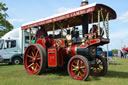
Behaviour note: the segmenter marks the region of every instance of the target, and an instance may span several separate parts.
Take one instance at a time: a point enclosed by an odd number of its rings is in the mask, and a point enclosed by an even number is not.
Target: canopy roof
[[[92,23],[92,17],[93,19],[93,23],[96,22],[98,22],[98,10],[102,10],[103,16],[104,14],[104,20],[105,18],[107,13],[109,13],[109,20],[116,19],[116,12],[111,8],[107,6],[106,5],[93,3],[94,4],[91,4],[81,7],[71,10],[67,12],[56,15],[42,19],[35,21],[30,22],[22,25],[22,30],[25,30],[31,28],[37,27],[41,25],[45,26],[46,30],[52,30],[53,28],[53,23],[57,23],[61,25],[65,28],[66,28],[68,24],[70,27],[75,26],[81,25],[82,23],[82,17],[84,14],[88,14],[88,22],[89,24]],[[56,25],[56,29],[59,29],[58,25],[57,27]],[[101,21],[103,20],[101,19],[100,19]],[[93,13],[93,17],[92,15]]]

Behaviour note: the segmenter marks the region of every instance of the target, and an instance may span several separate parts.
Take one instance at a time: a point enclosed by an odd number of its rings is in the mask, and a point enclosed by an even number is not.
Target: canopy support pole
[[[53,23],[53,39],[55,36],[55,23]]]
[[[100,36],[100,10],[98,10],[98,36]]]
[[[31,31],[32,31],[30,27],[29,32],[29,43],[31,43]]]
[[[106,28],[107,34],[107,40],[109,37],[109,13],[107,13],[106,20],[107,30]]]
[[[61,28],[61,38],[63,34],[63,24],[61,24],[60,23],[58,24],[58,23],[56,23]],[[59,25],[60,24],[60,25]]]

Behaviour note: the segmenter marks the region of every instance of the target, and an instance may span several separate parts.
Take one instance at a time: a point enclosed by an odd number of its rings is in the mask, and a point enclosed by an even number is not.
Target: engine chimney
[[[88,5],[88,0],[82,0],[81,5],[79,6],[83,6]]]
[[[84,14],[82,18],[82,25],[83,37],[85,36],[83,35],[88,33],[88,14]],[[88,5],[88,0],[82,0],[80,7],[81,5],[81,7],[84,6]]]

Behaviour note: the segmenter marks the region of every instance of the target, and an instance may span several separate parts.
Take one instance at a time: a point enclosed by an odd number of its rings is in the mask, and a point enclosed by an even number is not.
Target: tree
[[[9,9],[7,8],[5,3],[0,2],[0,37],[4,35],[6,33],[12,30],[13,28],[12,24],[7,20],[6,19],[8,16],[9,15],[5,12]]]
[[[114,49],[113,48],[112,53],[117,54],[118,53],[118,49]]]

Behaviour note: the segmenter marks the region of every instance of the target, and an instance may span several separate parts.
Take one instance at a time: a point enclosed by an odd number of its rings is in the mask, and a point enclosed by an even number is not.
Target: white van
[[[29,44],[29,34],[26,30],[25,32],[20,29],[22,28],[16,28],[18,29],[14,29],[3,36],[0,40],[0,63],[8,63],[16,65],[18,64],[22,64],[23,60],[24,48],[28,46]]]

